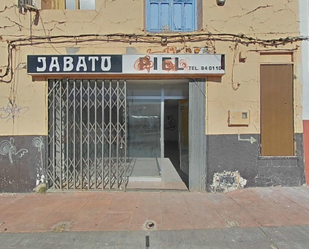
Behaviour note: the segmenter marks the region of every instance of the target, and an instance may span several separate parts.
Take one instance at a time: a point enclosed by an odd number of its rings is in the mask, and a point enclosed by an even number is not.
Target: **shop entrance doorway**
[[[85,189],[89,190],[100,189],[176,189],[187,190],[188,177],[185,176],[188,171],[188,132],[185,136],[183,127],[188,126],[188,115],[182,112],[188,108],[181,102],[189,98],[188,81],[171,80],[167,81],[134,81],[62,79],[49,81],[48,88],[48,159],[46,170],[48,189]]]
[[[188,176],[180,170],[180,156],[179,123],[180,101],[188,99],[189,91],[189,86],[188,81],[171,80],[165,81],[129,81],[127,83],[128,122],[128,160],[130,163],[128,169],[128,188],[137,189],[178,189],[187,190]]]

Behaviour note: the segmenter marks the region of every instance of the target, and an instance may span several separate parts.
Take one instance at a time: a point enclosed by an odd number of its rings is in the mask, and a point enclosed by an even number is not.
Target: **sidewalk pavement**
[[[18,233],[80,231],[111,231],[186,230],[226,228],[249,228],[309,225],[309,187],[296,187],[292,188],[282,187],[272,188],[251,188],[233,191],[227,194],[194,193],[184,192],[73,192],[38,194],[0,194],[0,233]],[[149,230],[145,226],[148,220]]]

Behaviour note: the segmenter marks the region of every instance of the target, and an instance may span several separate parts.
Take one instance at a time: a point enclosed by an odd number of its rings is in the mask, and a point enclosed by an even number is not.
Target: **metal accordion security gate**
[[[48,85],[48,161],[46,171],[48,188],[61,190],[66,189],[86,189],[90,190],[99,189],[125,189],[127,182],[126,172],[127,156],[127,121],[126,98],[126,81],[104,80],[59,79],[61,80],[49,80]]]

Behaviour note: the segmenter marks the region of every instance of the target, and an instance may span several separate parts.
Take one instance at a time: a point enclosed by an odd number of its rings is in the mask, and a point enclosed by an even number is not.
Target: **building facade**
[[[309,93],[309,66],[308,61],[309,57],[308,40],[306,39],[309,35],[309,24],[308,26],[309,18],[309,7],[307,1],[300,1],[300,35],[305,38],[302,44],[302,59],[300,73],[301,71],[301,80],[303,83],[303,125],[304,143],[304,147],[305,169],[306,183],[309,184],[309,120],[309,103],[307,97]]]
[[[200,0],[139,0],[125,1],[85,0],[5,0],[0,3],[1,92],[0,99],[0,192],[30,192],[37,184],[46,183],[50,190],[83,189],[188,189],[192,191],[214,191],[219,192],[242,187],[269,186],[299,186],[305,183],[303,139],[303,88],[304,82],[303,59],[305,48],[302,33],[302,2],[285,0],[258,1]]]

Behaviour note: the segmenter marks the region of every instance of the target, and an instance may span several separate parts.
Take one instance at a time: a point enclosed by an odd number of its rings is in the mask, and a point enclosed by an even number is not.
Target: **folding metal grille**
[[[126,81],[98,80],[50,80],[48,84],[48,147],[47,182],[50,189],[125,189],[127,183],[126,172],[127,157],[126,106]]]

